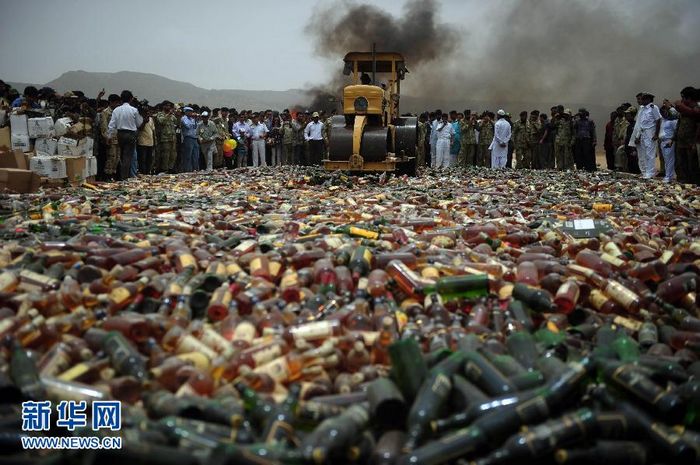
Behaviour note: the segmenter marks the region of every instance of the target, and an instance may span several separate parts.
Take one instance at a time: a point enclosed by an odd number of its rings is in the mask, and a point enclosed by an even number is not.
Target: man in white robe
[[[657,174],[656,165],[656,152],[657,142],[661,124],[661,117],[659,109],[653,102],[654,96],[648,93],[642,93],[639,99],[640,105],[632,135],[630,139],[629,146],[636,146],[638,155],[638,161],[641,174],[646,179],[651,179]]]
[[[450,166],[451,158],[450,149],[454,135],[454,127],[448,120],[448,114],[443,112],[441,121],[436,126],[436,159],[437,161],[435,166],[438,168],[446,168]]]
[[[511,127],[507,120],[505,111],[501,109],[497,113],[497,120],[494,126],[494,137],[489,148],[491,151],[491,167],[495,169],[504,168],[507,162],[508,148],[508,143],[511,138]]]

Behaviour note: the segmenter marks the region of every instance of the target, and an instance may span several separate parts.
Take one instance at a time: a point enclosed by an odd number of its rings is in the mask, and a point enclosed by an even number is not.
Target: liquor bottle
[[[275,406],[272,411],[268,416],[264,425],[262,436],[267,444],[279,444],[292,445],[298,442],[293,425],[296,418],[298,408],[301,389],[301,385],[297,383],[290,385],[287,396],[283,402]]]
[[[636,428],[643,432],[644,436],[649,440],[667,456],[666,460],[672,460],[671,463],[686,464],[694,463],[697,456],[694,446],[673,429],[665,424],[654,420],[644,410],[625,400],[614,396],[603,386],[599,386],[592,391],[592,396],[600,401],[609,408],[613,408],[624,414],[632,424]]]
[[[477,465],[492,465],[534,460],[553,453],[558,447],[579,441],[590,436],[596,427],[596,416],[590,408],[583,408],[574,412],[538,425],[531,428],[526,432],[516,434],[507,439],[498,449],[487,456],[472,462]]]
[[[210,320],[215,322],[220,321],[227,317],[229,314],[229,309],[233,296],[231,287],[234,285],[226,282],[218,287],[212,294],[207,307],[207,314]]]
[[[136,343],[144,343],[150,336],[149,326],[146,319],[141,314],[122,312],[116,315],[109,316],[103,320],[102,327],[105,331],[117,331],[121,333],[130,340]]]
[[[102,349],[109,358],[114,369],[120,374],[132,376],[141,382],[147,381],[148,376],[148,372],[144,358],[141,355],[131,343],[119,332],[113,331],[108,333],[102,342]]]
[[[24,398],[30,400],[44,400],[47,394],[45,389],[40,380],[39,373],[34,359],[29,357],[26,349],[23,348],[17,340],[13,340],[9,371],[11,377],[15,384],[20,390]]]
[[[615,385],[644,403],[670,421],[681,421],[685,408],[681,398],[673,392],[664,391],[661,387],[657,385],[643,374],[633,365],[609,362],[600,362],[606,379],[608,379]]]
[[[473,298],[487,295],[489,291],[489,279],[487,274],[452,276],[439,279],[435,284],[428,284],[422,288],[425,294],[436,293],[446,299],[463,298]]]
[[[217,353],[199,340],[180,326],[175,325],[163,336],[162,343],[163,347],[168,350],[172,350],[179,354],[193,352],[197,352],[203,354],[211,361],[217,357]]]
[[[338,280],[334,265],[330,259],[325,258],[315,262],[313,268],[314,281],[319,287],[319,293],[326,294],[330,292],[335,292],[337,289]]]
[[[411,338],[407,339],[402,339],[389,346],[389,353],[391,361],[391,375],[401,390],[406,400],[410,402],[415,398],[427,374],[428,369],[420,348],[415,339]]]
[[[397,260],[392,260],[387,267],[386,271],[400,289],[405,293],[412,297],[418,297],[422,295],[425,287],[430,283],[426,280],[422,278],[401,261]]]
[[[325,420],[302,441],[302,452],[305,459],[310,460],[317,464],[321,464],[327,461],[338,460],[346,456],[348,447],[350,448],[366,427],[369,421],[369,415],[366,407],[360,404],[356,404],[347,409],[343,413],[336,417]]]
[[[381,435],[377,443],[369,463],[372,465],[394,465],[401,454],[401,448],[405,441],[405,432],[398,430],[390,430],[392,431],[387,431]]]
[[[513,319],[521,325],[525,331],[530,332],[534,329],[534,323],[531,318],[529,314],[529,310],[524,303],[516,299],[512,299],[508,305],[508,312],[512,315]]]
[[[353,275],[354,279],[357,279],[362,276],[367,276],[372,267],[372,254],[369,248],[363,246],[359,246],[353,251],[348,266]]]
[[[580,290],[578,283],[573,279],[568,279],[558,289],[554,298],[554,302],[560,312],[567,314],[571,313],[579,300]]]
[[[490,398],[486,394],[464,377],[456,373],[452,378],[453,389],[450,398],[450,410],[457,411],[466,411],[473,406],[482,404],[487,402]]]
[[[572,363],[562,376],[519,401],[502,406],[479,417],[469,426],[430,442],[402,457],[398,463],[405,465],[418,463],[432,465],[447,462],[456,458],[473,454],[483,450],[488,447],[497,447],[507,436],[516,432],[522,424],[537,423],[547,418],[553,410],[557,407],[577,389],[593,365],[591,359],[585,359],[580,363]]]
[[[585,465],[594,463],[600,465],[647,465],[650,461],[650,454],[648,448],[644,443],[633,441],[615,441],[599,440],[585,448],[575,448],[557,449],[554,454],[554,458],[558,464],[577,465]]]
[[[555,312],[556,307],[552,301],[551,295],[545,290],[536,288],[517,282],[513,288],[513,298],[525,303],[531,310],[538,312]]]
[[[378,378],[367,385],[367,398],[369,402],[369,408],[370,416],[380,430],[385,431],[402,428],[405,424],[407,411],[405,401],[401,392],[393,381],[388,378]]]
[[[494,397],[510,393],[516,391],[515,387],[506,376],[502,373],[485,357],[477,351],[465,351],[467,361],[464,370],[466,377],[486,393]]]
[[[516,331],[507,337],[506,342],[509,352],[521,366],[527,369],[535,369],[539,354],[534,337],[530,333],[523,331]]]
[[[459,365],[464,362],[466,355],[461,352],[456,352],[431,369],[421,386],[409,411],[407,419],[407,439],[402,450],[408,452],[414,449],[421,441],[429,430],[430,424],[440,416],[447,405],[452,387],[451,377],[459,369]]]

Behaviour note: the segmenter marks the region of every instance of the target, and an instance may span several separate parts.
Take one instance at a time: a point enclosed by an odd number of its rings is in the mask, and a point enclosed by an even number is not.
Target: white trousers
[[[491,155],[491,168],[495,169],[504,168],[507,163],[507,159],[508,147],[501,147],[495,140],[492,144]]]
[[[641,174],[646,178],[653,178],[656,174],[655,160],[656,152],[656,142],[652,140],[655,133],[655,128],[640,129],[640,142],[638,146],[638,162]]]
[[[440,168],[442,167],[446,168],[450,166],[451,157],[450,152],[450,140],[438,139],[436,146],[436,163],[435,167]]]
[[[253,166],[256,167],[263,166],[267,166],[265,155],[265,140],[253,140],[251,144],[252,146],[252,154]]]
[[[675,142],[670,147],[666,147],[666,144],[670,141],[666,140],[662,140],[660,143],[661,151],[664,159],[665,171],[665,181],[672,181],[675,177]]]
[[[435,168],[437,165],[436,146],[436,142],[434,142],[430,144],[431,156],[431,167]]]

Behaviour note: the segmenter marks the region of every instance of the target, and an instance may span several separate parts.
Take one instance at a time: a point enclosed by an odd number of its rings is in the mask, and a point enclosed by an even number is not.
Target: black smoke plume
[[[452,26],[439,23],[437,18],[438,4],[436,0],[410,0],[405,4],[402,17],[395,17],[375,5],[334,2],[324,10],[315,14],[304,30],[314,38],[316,53],[323,57],[337,59],[340,67],[330,82],[310,89],[308,93],[311,99],[310,108],[328,110],[334,96],[338,102],[346,81],[342,73],[342,56],[351,51],[371,51],[372,43],[376,44],[377,51],[394,52],[401,53],[406,60],[410,73],[426,64],[447,59],[458,49],[458,31]]]
[[[687,85],[699,85],[700,67],[700,0],[488,0],[465,0],[445,5],[444,17],[451,17],[454,24],[441,24],[438,18],[440,4],[434,0],[408,0],[399,18],[373,5],[337,1],[313,16],[305,30],[313,38],[317,55],[339,61],[331,82],[316,87],[309,92],[311,106],[327,100],[329,95],[339,97],[344,83],[340,58],[349,51],[369,51],[374,41],[378,50],[399,52],[405,55],[410,73],[402,85],[402,111],[414,111],[448,105],[452,108],[493,108],[497,105],[508,105],[510,111],[519,111],[528,104],[544,109],[554,103],[598,106],[598,114],[624,101],[633,101],[637,91],[647,91],[657,95],[657,101],[665,97],[678,98],[678,90]]]

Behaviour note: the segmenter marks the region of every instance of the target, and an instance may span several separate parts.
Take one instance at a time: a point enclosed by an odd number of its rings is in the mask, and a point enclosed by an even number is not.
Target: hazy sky
[[[206,88],[281,90],[331,82],[342,68],[340,49],[386,39],[387,29],[414,40],[431,41],[423,51],[450,50],[434,59],[415,58],[405,91],[428,96],[474,96],[494,101],[509,99],[544,101],[563,99],[580,102],[626,98],[643,89],[674,98],[682,85],[700,85],[700,0],[367,0],[269,0],[265,2],[230,0],[0,0],[0,79],[43,84],[70,70],[113,72],[125,70],[153,73]],[[366,8],[352,7],[364,2],[389,13],[371,27],[364,23]],[[320,36],[337,27],[345,28],[345,40],[319,47]],[[414,11],[420,18],[428,10],[434,13],[429,27],[416,27]],[[411,56],[411,45],[401,41],[402,52]]]
[[[314,10],[330,2],[314,0],[269,0],[264,2],[231,0],[0,0],[0,47],[1,79],[12,81],[45,83],[70,70],[113,72],[125,70],[153,73],[206,88],[235,88],[257,90],[282,90],[301,87],[328,77],[337,68],[329,66],[329,61],[314,56],[312,38],[303,32]],[[387,0],[374,3],[392,13],[399,13],[404,0]],[[459,5],[461,0],[446,0],[442,6]]]

